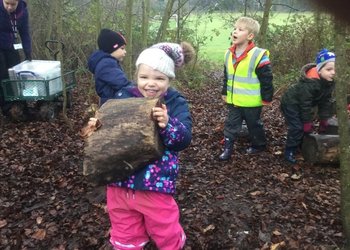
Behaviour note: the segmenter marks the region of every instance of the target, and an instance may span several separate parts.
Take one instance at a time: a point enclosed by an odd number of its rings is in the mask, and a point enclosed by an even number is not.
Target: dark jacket
[[[268,55],[265,53],[255,70],[255,72],[259,80],[260,84],[260,89],[261,97],[263,102],[270,102],[272,101],[273,95],[274,90],[272,82],[273,82],[273,76],[271,64]],[[246,58],[248,51],[255,47],[255,43],[251,42],[246,49],[242,55],[238,58],[234,58],[234,56],[232,57],[237,60],[236,61],[233,65],[237,64],[245,58]],[[227,73],[226,66],[224,66],[224,73],[223,86],[221,94],[223,95],[227,95]],[[234,46],[230,48],[230,49],[233,54],[234,55],[235,48]]]
[[[111,184],[117,186],[130,188],[136,190],[141,190],[154,191],[171,194],[175,194],[177,176],[179,171],[178,152],[189,146],[192,138],[192,121],[187,102],[183,96],[179,92],[170,87],[164,96],[165,103],[167,107],[169,118],[168,125],[163,129],[159,128],[160,137],[165,147],[165,150],[162,157],[137,171],[126,180]],[[129,87],[121,89],[117,94],[117,99],[142,96],[137,89],[137,87]]]
[[[100,106],[106,101],[115,97],[116,93],[122,88],[132,84],[127,78],[125,74],[120,65],[119,61],[111,55],[100,50],[97,50],[91,54],[88,60],[88,67],[90,72],[94,74],[95,82],[95,88],[97,93],[100,98]]]
[[[9,15],[5,8],[4,9],[3,1],[0,1],[0,49],[4,49],[8,50],[13,49],[13,44],[19,43],[19,39],[16,42],[13,30],[13,26],[11,23],[11,19],[13,24],[16,23],[17,30],[22,42],[23,50],[26,58],[31,58],[32,49],[31,40],[29,32],[29,25],[27,5],[23,0],[19,0],[18,5],[15,11]]]
[[[334,81],[330,82],[320,78],[316,70],[316,64],[308,64],[302,67],[300,80],[295,84],[289,87],[282,97],[281,101],[281,105],[294,105],[298,107],[301,119],[303,123],[308,122],[312,122],[313,118],[313,108],[318,106],[318,115],[320,120],[328,119],[333,115],[332,102],[333,102],[332,95],[335,85]]]

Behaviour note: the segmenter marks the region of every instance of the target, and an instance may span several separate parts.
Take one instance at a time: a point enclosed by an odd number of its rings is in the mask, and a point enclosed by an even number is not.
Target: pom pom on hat
[[[331,62],[335,62],[335,57],[336,57],[334,53],[327,50],[327,49],[323,49],[317,54],[316,61],[317,66],[317,71],[320,71],[321,69],[326,63]]]
[[[159,71],[166,75],[170,78],[175,78],[175,69],[180,67],[189,62],[193,59],[195,55],[195,51],[191,44],[184,42],[180,44],[174,43],[165,42],[161,43],[158,43],[142,51],[136,61],[136,68],[141,64],[148,65],[154,69]]]
[[[105,52],[110,54],[114,52],[114,51],[118,49],[122,46],[126,44],[126,40],[122,34],[118,32],[113,31],[108,29],[102,29],[99,34],[97,42],[98,44],[99,49]]]
[[[159,43],[154,45],[150,48],[157,48],[161,49],[170,57],[174,60],[175,66],[176,67],[181,67],[184,63],[184,56],[183,49],[181,46],[181,45],[174,43]]]

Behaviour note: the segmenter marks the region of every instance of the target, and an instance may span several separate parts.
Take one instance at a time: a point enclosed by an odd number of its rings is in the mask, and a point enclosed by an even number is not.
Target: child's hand
[[[158,126],[161,128],[165,128],[167,126],[169,119],[167,112],[167,109],[165,104],[162,104],[162,107],[154,107],[152,110],[152,116],[154,120],[158,122]]]
[[[227,97],[228,96],[222,95],[221,97],[224,102],[225,103],[226,103]]]
[[[271,102],[265,101],[263,99],[262,104],[264,106],[271,106]]]

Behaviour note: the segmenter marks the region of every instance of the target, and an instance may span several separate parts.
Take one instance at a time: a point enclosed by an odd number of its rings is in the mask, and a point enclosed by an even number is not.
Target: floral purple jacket
[[[164,97],[165,103],[168,110],[169,122],[165,129],[159,129],[160,137],[165,147],[162,157],[142,168],[127,178],[126,180],[117,182],[111,185],[128,188],[136,190],[143,190],[154,191],[171,194],[175,194],[176,185],[176,181],[179,171],[179,165],[178,152],[189,146],[192,138],[192,121],[188,105],[186,100],[179,92],[170,87]],[[119,99],[131,97],[140,97],[137,93],[136,87],[126,87],[119,91],[116,98]]]

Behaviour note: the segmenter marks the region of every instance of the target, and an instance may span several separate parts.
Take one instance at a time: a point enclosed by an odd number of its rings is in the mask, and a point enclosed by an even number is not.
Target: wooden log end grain
[[[304,136],[302,144],[302,155],[305,161],[309,163],[316,164],[339,164],[339,135],[311,134]]]

